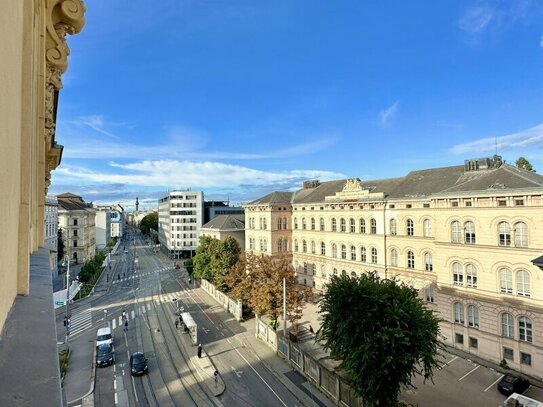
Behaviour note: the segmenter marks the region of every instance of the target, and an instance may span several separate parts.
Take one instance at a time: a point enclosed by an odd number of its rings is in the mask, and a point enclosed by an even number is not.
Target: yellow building
[[[505,359],[510,367],[532,376],[543,377],[543,287],[539,283],[543,272],[536,264],[543,251],[543,176],[502,163],[500,159],[466,160],[465,165],[409,172],[405,177],[362,182],[357,179],[304,183],[304,188],[295,192],[275,192],[246,205],[246,249],[273,255],[284,246],[290,254],[301,285],[313,286],[316,291],[323,291],[333,274],[358,275],[375,270],[383,278],[396,277],[419,290],[420,297],[444,319],[441,328],[445,343],[460,350],[497,363]],[[286,230],[277,226],[279,217],[285,217]],[[267,240],[266,250],[261,250],[260,239]],[[286,246],[279,242],[287,238]]]
[[[231,237],[237,241],[240,247],[242,254],[245,250],[245,232],[244,215],[240,214],[234,214],[232,215],[219,215],[212,219],[201,227],[200,232],[201,236],[209,236],[216,239],[221,240]]]

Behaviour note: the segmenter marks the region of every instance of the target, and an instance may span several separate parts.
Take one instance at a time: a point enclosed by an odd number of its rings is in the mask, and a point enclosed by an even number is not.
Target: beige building
[[[232,237],[237,241],[240,246],[242,254],[245,250],[245,220],[244,215],[238,215],[219,215],[203,225],[200,231],[200,235],[209,236],[219,240],[223,240],[227,237]]]
[[[71,262],[76,264],[85,262],[90,260],[95,256],[96,250],[96,227],[95,223],[96,211],[92,206],[84,202],[81,197],[70,193],[65,193],[57,196],[59,206],[58,211],[59,229],[61,229],[63,238],[65,255],[69,256]]]
[[[58,277],[58,263],[57,259],[58,243],[58,202],[56,197],[52,196],[46,196],[45,201],[44,237],[43,247],[49,250],[49,261],[51,273],[54,277]]]
[[[300,283],[322,292],[334,274],[358,275],[375,270],[383,278],[396,277],[419,290],[420,297],[444,319],[441,328],[445,343],[460,350],[497,363],[505,359],[510,367],[532,376],[543,377],[543,294],[541,260],[543,249],[543,177],[491,159],[468,160],[461,166],[414,171],[404,177],[363,182],[357,179],[305,183],[304,188],[292,193],[273,193],[246,205],[246,249],[273,255],[284,248],[283,240],[287,239],[286,250],[291,253]],[[277,220],[286,217],[286,228]]]

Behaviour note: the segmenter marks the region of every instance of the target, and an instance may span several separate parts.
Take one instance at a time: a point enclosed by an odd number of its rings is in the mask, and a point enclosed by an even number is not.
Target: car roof
[[[144,356],[143,352],[137,351],[136,353],[135,351],[132,355],[132,357],[135,357]]]
[[[109,327],[106,327],[98,329],[97,334],[100,335],[111,333],[111,329]]]

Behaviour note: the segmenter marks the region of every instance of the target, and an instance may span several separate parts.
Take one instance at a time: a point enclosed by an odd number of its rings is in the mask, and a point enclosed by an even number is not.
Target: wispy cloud
[[[542,49],[543,49],[543,34],[540,39],[540,43],[539,44]]]
[[[467,33],[471,35],[478,34],[484,30],[489,24],[495,16],[495,10],[487,6],[476,6],[468,9],[461,17],[458,22],[460,29]]]
[[[114,123],[107,123],[102,115],[90,115],[88,116],[82,116],[77,119],[70,122],[73,125],[80,127],[86,127],[91,129],[98,133],[106,136],[112,138],[118,139],[119,137],[106,130],[106,126],[110,126]]]
[[[477,153],[486,153],[495,151],[497,142],[498,151],[503,151],[515,149],[519,149],[537,146],[543,146],[543,124],[538,125],[509,135],[495,136],[491,136],[479,139],[471,142],[459,144],[452,147],[449,151],[454,154]]]
[[[384,126],[389,126],[394,121],[397,111],[399,103],[400,102],[396,101],[392,105],[385,109],[381,111],[379,115],[381,124]]]

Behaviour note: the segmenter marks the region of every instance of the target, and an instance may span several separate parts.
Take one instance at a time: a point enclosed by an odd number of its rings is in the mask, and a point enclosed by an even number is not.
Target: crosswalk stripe
[[[140,308],[142,313],[145,313],[146,311],[146,310],[145,306],[143,306]]]
[[[119,323],[118,321],[119,327],[122,323],[122,316],[119,316],[118,319]]]
[[[114,330],[116,327],[116,319],[113,319],[112,322],[112,329]]]
[[[134,319],[135,317],[135,312],[133,309],[131,312],[131,318]]]
[[[151,304],[149,303],[147,303],[147,308],[150,312],[151,310]]]

